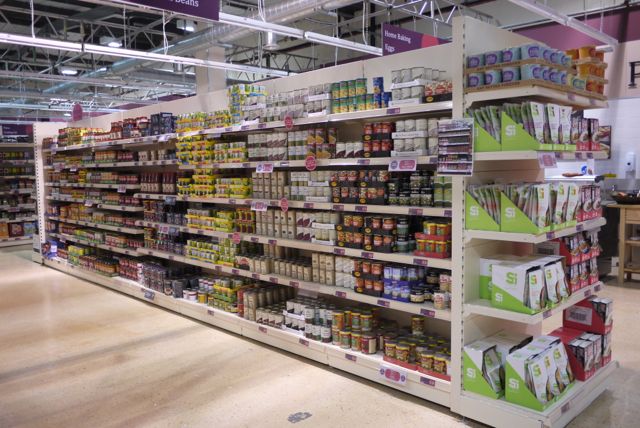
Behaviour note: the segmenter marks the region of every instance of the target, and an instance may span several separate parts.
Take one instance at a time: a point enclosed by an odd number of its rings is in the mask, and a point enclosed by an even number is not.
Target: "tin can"
[[[395,348],[395,359],[398,359],[397,360],[405,363],[409,363],[410,357],[410,348],[409,344],[401,343],[399,343]]]
[[[348,97],[349,90],[348,89],[349,85],[348,81],[341,81],[339,84],[339,98],[342,99]]]
[[[423,334],[424,332],[424,319],[422,316],[418,315],[413,315],[411,318],[411,326],[412,334],[418,336]]]
[[[371,355],[377,353],[377,339],[375,335],[369,334],[363,334],[361,338],[360,351],[365,354]]]
[[[361,347],[361,340],[362,334],[355,332],[355,331],[351,333],[351,349],[355,351],[360,351]]]
[[[396,358],[396,350],[397,344],[395,340],[386,340],[386,338],[385,337],[384,344],[384,355],[390,358]]]
[[[356,101],[356,111],[362,111],[366,110],[366,95],[358,95],[355,97]]]
[[[427,349],[427,350],[420,353],[419,355],[420,361],[419,359],[420,365],[421,367],[426,370],[433,371],[433,367],[434,359],[435,355],[433,351]]]
[[[358,96],[365,95],[366,93],[367,79],[365,78],[359,78],[355,80],[356,84],[356,94],[354,95]],[[365,101],[366,103],[366,98]]]
[[[356,95],[356,80],[352,80],[348,81],[348,92],[347,96],[350,97],[355,97]]]
[[[351,332],[347,330],[341,330],[339,334],[340,340],[340,347],[343,349],[350,349],[351,345]]]
[[[373,80],[373,94],[375,95],[379,95],[383,93],[384,91],[384,81],[383,77],[374,77]]]
[[[339,82],[335,82],[331,84],[331,93],[332,97],[334,100],[340,98],[341,98],[340,85],[340,83]]]
[[[345,315],[344,311],[338,310],[334,310],[333,315],[332,326],[341,331],[344,329],[345,325]]]
[[[361,327],[362,331],[372,331],[373,329],[373,315],[369,314],[362,314],[360,318],[361,318]]]

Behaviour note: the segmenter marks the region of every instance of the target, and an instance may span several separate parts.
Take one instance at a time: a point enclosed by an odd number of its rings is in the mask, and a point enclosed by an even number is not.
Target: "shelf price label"
[[[353,362],[357,362],[357,356],[347,353],[345,353],[345,358]]]
[[[420,377],[420,383],[426,385],[433,387],[435,387],[435,383],[436,383],[434,379],[432,379],[425,377]]]
[[[362,252],[361,253],[361,257],[367,259],[372,259],[374,258],[374,254],[372,252],[368,252],[364,251]]]
[[[414,258],[413,261],[414,264],[420,266],[424,266],[424,267],[428,266],[428,260],[423,258]]]
[[[601,283],[599,283],[595,285],[594,290],[595,292],[599,292],[601,289]]]
[[[383,307],[388,308],[390,307],[390,302],[387,300],[382,299],[378,299],[377,302],[378,305]]]
[[[358,159],[357,161],[357,165],[367,166],[370,165],[370,159]]]
[[[127,184],[120,184],[119,186],[118,184],[117,191],[119,193],[126,193],[127,190],[126,185]]]
[[[279,281],[277,277],[269,277],[269,282],[276,284],[278,284]]]
[[[290,286],[294,288],[299,288],[299,282],[295,281],[290,281],[289,283],[289,287]]]
[[[340,204],[334,204],[332,207],[333,210],[336,211],[344,211],[344,205]]]
[[[207,312],[208,315],[213,316],[214,316],[215,312],[211,309],[208,309]]]
[[[401,113],[400,112],[400,108],[398,107],[394,107],[396,108],[388,108],[386,111],[386,115],[393,115]]]
[[[582,224],[577,224],[576,227],[576,231],[578,232],[582,232],[584,228],[584,225]]]
[[[309,347],[309,341],[305,339],[300,338],[299,340],[299,344],[303,345],[301,346]]]
[[[342,298],[346,298],[347,296],[346,292],[340,291],[336,291],[335,294],[336,297]]]
[[[314,207],[314,203],[305,202],[303,205],[303,208],[308,209],[313,209]]]
[[[234,232],[232,236],[232,242],[237,245],[241,243],[242,238],[239,232]]]
[[[174,196],[165,196],[164,201],[165,204],[168,205],[175,205],[176,201],[176,197]]]
[[[268,208],[268,203],[264,201],[259,200],[255,200],[251,202],[251,210],[253,211],[262,212],[266,212]]]
[[[423,209],[417,208],[410,208],[408,211],[409,215],[422,216],[423,214]]]
[[[388,171],[393,172],[412,172],[416,171],[417,165],[418,163],[417,158],[404,158],[402,159],[395,159],[390,162],[388,167]]]
[[[390,382],[401,385],[405,385],[407,380],[407,372],[403,370],[383,364],[379,367],[379,376],[383,379]]]
[[[546,319],[552,316],[553,314],[551,310],[547,310],[545,311],[544,311],[542,315],[544,320],[545,319]]]
[[[269,174],[273,172],[274,170],[274,165],[272,162],[268,162],[264,163],[265,162],[260,162],[256,167],[256,173],[263,174]]]
[[[355,207],[355,211],[357,212],[361,212],[366,213],[367,211],[367,206],[361,205],[356,205]]]
[[[155,297],[155,292],[150,290],[144,290],[144,298],[151,301],[154,301]]]
[[[435,312],[436,311],[423,308],[420,310],[420,314],[427,317],[431,318],[435,318]]]
[[[260,274],[256,273],[252,273],[252,278],[258,280],[260,279]]]
[[[538,152],[538,156],[537,154],[539,166],[541,168],[553,168],[557,167],[557,160],[554,152]]]
[[[344,256],[345,254],[345,249],[341,248],[334,248],[333,253],[337,255]]]
[[[591,289],[587,289],[586,291],[585,289],[584,296],[585,298],[590,297],[592,295],[592,291]]]

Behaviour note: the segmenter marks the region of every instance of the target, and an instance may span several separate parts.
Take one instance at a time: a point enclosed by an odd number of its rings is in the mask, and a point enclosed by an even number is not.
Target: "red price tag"
[[[239,232],[234,232],[232,236],[232,242],[237,245],[240,244],[241,240],[241,236]]]
[[[315,171],[317,167],[317,162],[315,156],[309,155],[305,160],[305,168],[309,171]]]
[[[379,371],[379,375],[384,379],[400,385],[405,385],[407,380],[407,374],[405,371],[385,365],[381,365]]]
[[[294,124],[292,116],[289,114],[288,113],[285,117],[284,122],[285,128],[289,130],[290,130],[293,128]]]
[[[282,211],[286,213],[288,211],[289,207],[289,203],[287,198],[283,198],[281,199],[280,200],[280,207]]]

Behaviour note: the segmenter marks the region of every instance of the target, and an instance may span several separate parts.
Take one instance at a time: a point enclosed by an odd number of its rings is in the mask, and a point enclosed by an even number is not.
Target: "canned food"
[[[364,334],[361,338],[360,351],[365,354],[375,354],[377,351],[377,340],[376,336],[369,334]]]
[[[361,347],[361,337],[362,337],[361,333],[353,332],[351,334],[351,349],[355,351],[360,351]]]
[[[351,332],[346,330],[341,330],[339,334],[340,340],[340,347],[343,349],[349,349],[351,346]]]
[[[410,357],[410,347],[408,344],[403,343],[399,344],[395,347],[395,359],[402,362],[409,363]]]
[[[396,351],[397,343],[393,340],[387,340],[385,337],[384,344],[384,355],[390,358],[396,358]],[[408,348],[407,346],[407,350],[408,352]]]

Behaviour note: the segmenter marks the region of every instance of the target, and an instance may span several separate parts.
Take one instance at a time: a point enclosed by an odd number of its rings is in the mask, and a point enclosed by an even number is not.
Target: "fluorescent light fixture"
[[[73,76],[78,74],[78,70],[72,67],[64,66],[58,67],[61,74],[69,76]]]
[[[616,46],[619,44],[618,40],[611,36],[592,27],[587,24],[572,17],[569,17],[566,25],[584,34],[608,45],[612,46]]]
[[[4,43],[17,45],[38,47],[76,52],[82,52],[82,44],[49,39],[37,38],[5,33],[0,33],[0,43]]]
[[[305,39],[314,42],[338,47],[362,52],[378,56],[382,56],[382,49],[374,46],[365,45],[347,40],[307,31],[305,34]]]
[[[176,22],[176,26],[177,28],[186,32],[194,32],[196,28],[195,26],[195,22],[191,20],[179,19]]]
[[[146,61],[152,61],[168,63],[179,63],[185,65],[189,65],[203,67],[261,74],[281,77],[291,75],[288,71],[265,69],[260,67],[236,64],[176,56],[126,49],[116,48],[112,48],[104,46],[84,44],[85,52],[97,54],[107,55],[145,60]]]
[[[305,31],[290,27],[239,16],[220,12],[219,17],[220,22],[256,30],[268,31],[273,33],[298,39],[304,39],[304,32]]]
[[[72,116],[71,113],[67,113],[69,112],[65,113],[62,115],[66,117],[70,117]]]
[[[268,32],[267,34],[267,38],[266,42],[263,47],[265,50],[274,51],[279,49],[279,47],[276,34],[272,32]]]
[[[534,0],[509,0],[510,2],[546,18],[574,29],[590,37],[609,45],[616,46],[618,45],[618,40],[572,17],[560,13],[554,9],[546,5],[539,3]]]
[[[105,72],[107,71],[107,67],[102,67],[97,70],[95,71],[101,72]]]
[[[100,38],[100,44],[104,46],[107,46],[117,48],[122,46],[122,41],[119,39],[113,37],[107,36],[103,36],[101,37]]]

